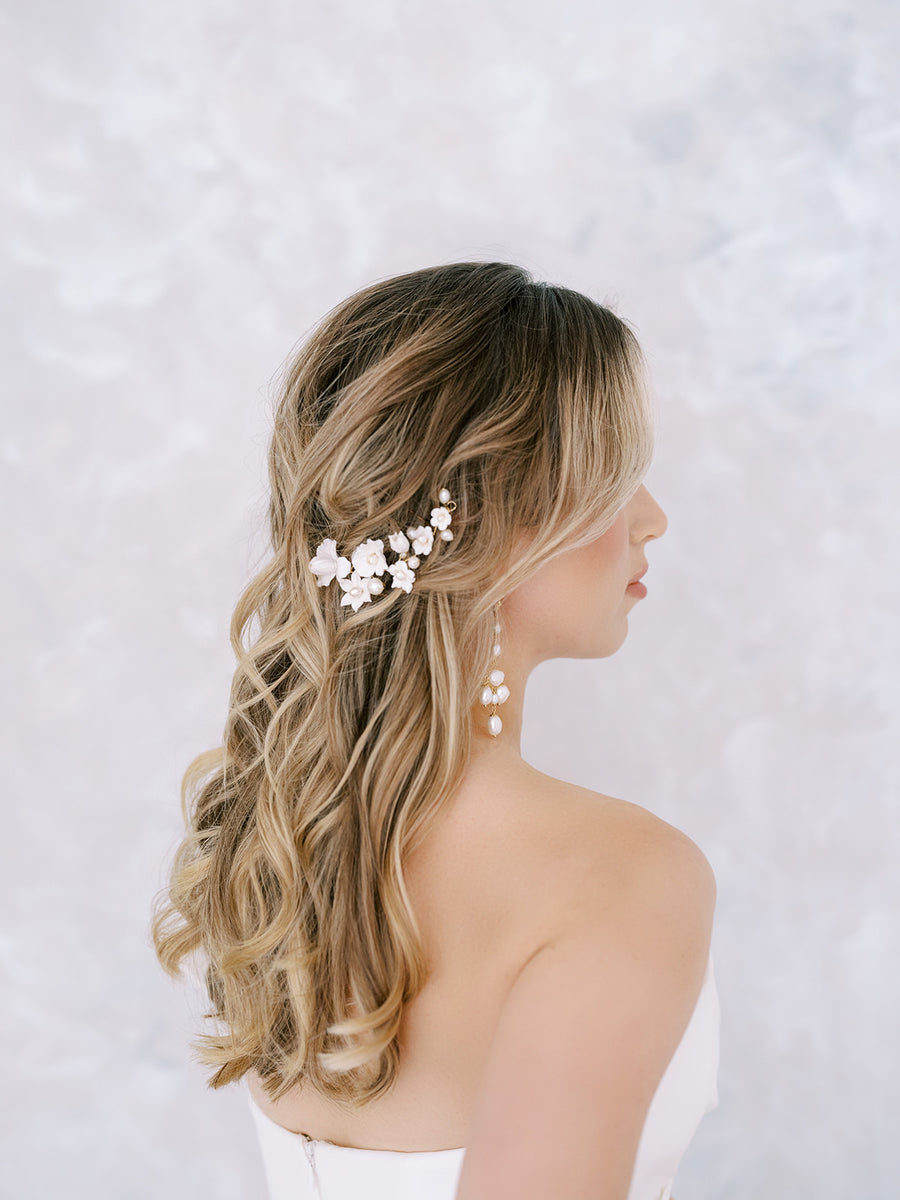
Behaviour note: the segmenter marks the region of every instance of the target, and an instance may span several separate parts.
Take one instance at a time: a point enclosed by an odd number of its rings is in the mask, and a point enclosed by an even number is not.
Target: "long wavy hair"
[[[159,960],[173,976],[198,953],[217,1028],[198,1041],[200,1061],[214,1069],[208,1084],[220,1088],[255,1068],[273,1100],[301,1081],[338,1101],[359,1105],[386,1092],[397,1074],[400,1015],[425,982],[429,970],[404,880],[404,861],[460,784],[469,755],[472,713],[492,658],[494,604],[551,557],[601,534],[637,487],[650,462],[651,436],[641,352],[631,329],[615,313],[573,290],[541,283],[513,264],[473,261],[424,269],[376,283],[336,307],[284,367],[269,454],[271,557],[239,597],[230,628],[236,664],[223,743],[190,762],[181,789],[187,831],[176,853],[167,890],[157,898],[151,933]],[[326,536],[346,555],[360,542],[425,520],[445,486],[455,501],[452,541],[436,540],[409,593],[391,587],[353,613],[337,586],[319,587],[308,563]]]

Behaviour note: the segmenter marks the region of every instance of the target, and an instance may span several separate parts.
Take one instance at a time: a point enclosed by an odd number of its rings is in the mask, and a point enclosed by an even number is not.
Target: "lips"
[[[626,593],[633,598],[640,599],[644,598],[647,594],[647,590],[646,585],[641,582],[642,577],[645,575],[648,569],[648,565],[644,564],[643,568],[632,578],[626,588]]]
[[[635,583],[639,582],[649,569],[649,565],[645,564],[641,570],[631,579],[628,586]]]

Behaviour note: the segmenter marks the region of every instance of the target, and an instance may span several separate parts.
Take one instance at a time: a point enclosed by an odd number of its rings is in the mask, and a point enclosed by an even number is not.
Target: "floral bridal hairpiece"
[[[431,509],[430,524],[407,528],[406,534],[399,530],[388,535],[390,549],[398,556],[393,563],[387,564],[383,539],[370,538],[358,545],[349,558],[338,555],[335,538],[325,538],[308,564],[320,587],[326,586],[336,578],[344,593],[340,605],[351,605],[354,612],[384,590],[384,583],[380,577],[386,573],[392,576],[392,587],[410,592],[415,581],[415,571],[420,565],[420,559],[431,552],[436,534],[444,541],[452,541],[451,514],[457,506],[445,487],[439,493],[440,506]]]
[[[351,605],[354,612],[384,590],[384,583],[380,577],[386,574],[392,575],[392,587],[410,592],[415,581],[415,572],[420,565],[420,559],[431,552],[436,534],[444,541],[452,541],[451,514],[456,507],[447,488],[442,488],[439,493],[440,506],[432,508],[429,524],[408,528],[405,534],[399,530],[387,535],[390,548],[397,557],[393,563],[387,563],[383,539],[371,538],[359,544],[349,558],[338,555],[336,540],[328,537],[320,543],[309,565],[319,587],[327,586],[336,578],[344,593],[340,605]],[[509,689],[504,683],[504,672],[495,667],[487,672],[482,682],[480,703],[491,710],[488,722],[488,732],[495,738],[503,728],[496,708],[509,698]],[[496,661],[500,654],[499,636],[501,631],[498,600],[496,608],[492,657]]]

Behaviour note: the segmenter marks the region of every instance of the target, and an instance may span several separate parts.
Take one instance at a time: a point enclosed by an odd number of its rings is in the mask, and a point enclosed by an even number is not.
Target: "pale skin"
[[[400,1032],[401,1059],[397,1082],[386,1096],[355,1112],[302,1089],[273,1104],[253,1074],[248,1077],[253,1096],[270,1117],[291,1130],[346,1146],[413,1151],[467,1147],[456,1200],[626,1200],[646,1110],[696,1004],[709,953],[715,884],[705,857],[685,835],[638,806],[542,775],[522,758],[520,744],[525,685],[536,664],[557,657],[596,658],[614,654],[628,634],[628,615],[641,596],[630,584],[648,563],[647,544],[665,532],[666,515],[642,485],[600,538],[554,558],[502,601],[501,664],[510,690],[499,738],[489,736],[485,708],[473,705],[473,747],[465,778],[456,796],[407,864],[407,883],[432,970],[425,987],[406,1008]]]

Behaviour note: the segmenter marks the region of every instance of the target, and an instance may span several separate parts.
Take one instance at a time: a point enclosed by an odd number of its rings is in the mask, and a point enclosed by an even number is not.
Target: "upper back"
[[[267,1114],[286,1128],[344,1146],[413,1151],[437,1150],[468,1145],[479,1088],[505,1001],[525,968],[548,944],[581,920],[590,891],[590,921],[602,921],[604,911],[614,912],[649,844],[655,853],[700,854],[684,835],[638,807],[544,775],[527,764],[488,756],[470,769],[456,795],[406,862],[406,883],[423,941],[429,975],[423,990],[405,1007],[400,1030],[400,1067],[390,1092],[356,1111],[341,1107],[319,1094],[300,1088],[273,1104],[252,1075],[249,1081],[254,1097]]]

